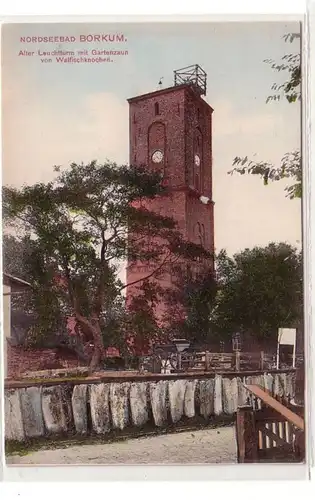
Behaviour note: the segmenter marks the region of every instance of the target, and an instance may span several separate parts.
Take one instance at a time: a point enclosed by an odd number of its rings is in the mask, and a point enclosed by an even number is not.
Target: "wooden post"
[[[263,370],[264,370],[264,351],[261,351],[260,354],[260,369]]]
[[[177,368],[179,372],[182,368],[182,355],[179,351],[177,358]]]
[[[160,359],[156,356],[154,356],[153,359],[152,363],[152,367],[153,373],[161,373],[162,368],[162,364]]]
[[[240,371],[240,358],[241,354],[239,350],[235,351],[235,371]]]
[[[295,434],[295,441],[294,445],[295,453],[296,457],[300,459],[301,461],[305,460],[305,433],[300,431]]]
[[[237,451],[238,463],[244,463],[245,461],[245,434],[244,413],[244,409],[239,408],[237,411],[236,420],[236,431]]]
[[[209,351],[206,351],[205,354],[205,371],[209,371],[210,369],[210,355]]]
[[[242,407],[237,410],[236,425],[237,453],[238,457],[238,463],[250,463],[257,462],[258,456],[258,432],[256,432],[255,418],[253,409],[250,407]]]

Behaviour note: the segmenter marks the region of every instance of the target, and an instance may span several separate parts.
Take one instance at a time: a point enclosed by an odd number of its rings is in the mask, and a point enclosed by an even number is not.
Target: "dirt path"
[[[236,444],[234,427],[222,427],[214,429],[184,432],[144,438],[140,438],[105,444],[82,445],[70,447],[65,449],[44,450],[33,452],[25,456],[9,456],[6,464],[31,464],[35,465],[66,464],[179,464],[230,463],[236,463]]]

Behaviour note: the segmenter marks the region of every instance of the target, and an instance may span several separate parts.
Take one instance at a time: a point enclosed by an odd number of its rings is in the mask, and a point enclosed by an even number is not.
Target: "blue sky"
[[[26,24],[4,26],[2,37],[3,65],[3,182],[18,185],[51,178],[53,164],[67,165],[72,161],[88,161],[95,158],[101,161],[107,158],[120,162],[128,160],[128,107],[126,98],[156,89],[161,76],[166,87],[173,83],[173,70],[195,63],[200,64],[208,74],[208,90],[206,99],[214,109],[213,130],[215,225],[215,243],[217,249],[226,248],[231,253],[248,246],[267,244],[271,241],[287,241],[294,244],[300,240],[300,203],[285,199],[283,182],[265,187],[258,178],[228,176],[234,156],[246,154],[268,161],[278,162],[285,153],[299,147],[300,137],[299,105],[284,102],[265,104],[273,81],[281,82],[283,75],[274,73],[263,60],[267,58],[278,60],[287,52],[300,50],[298,44],[286,44],[282,38],[285,33],[299,31],[299,23],[232,23],[99,24]],[[113,63],[101,64],[42,64],[39,57],[18,57],[19,50],[52,50],[57,48],[64,50],[93,49],[128,49],[128,56],[117,57]],[[66,36],[95,33],[125,33],[127,43],[20,44],[20,36]]]

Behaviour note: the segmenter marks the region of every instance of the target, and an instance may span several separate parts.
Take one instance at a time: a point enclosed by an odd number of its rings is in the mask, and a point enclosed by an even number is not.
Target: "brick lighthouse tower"
[[[130,165],[145,165],[149,171],[158,170],[164,177],[169,190],[169,195],[155,198],[150,204],[150,210],[175,219],[184,238],[200,245],[213,254],[214,250],[214,221],[212,195],[212,108],[203,98],[206,94],[207,75],[199,65],[193,65],[174,72],[174,82],[173,86],[128,99],[129,105],[130,151]],[[127,283],[132,283],[148,273],[148,267],[127,265]],[[171,271],[164,273],[162,280],[164,285],[172,286],[172,275]],[[132,285],[127,290],[127,302],[137,292]],[[157,314],[161,316],[167,305],[163,304]]]

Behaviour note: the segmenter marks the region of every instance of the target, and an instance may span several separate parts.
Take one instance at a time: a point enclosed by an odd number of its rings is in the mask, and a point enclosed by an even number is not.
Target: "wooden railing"
[[[305,458],[305,437],[303,416],[304,412],[303,408],[290,404],[287,400],[273,397],[269,392],[257,386],[252,385],[246,386],[254,398],[251,406],[242,407],[237,410],[236,430],[238,457],[238,463],[269,462],[302,462]]]
[[[273,360],[272,356],[266,354],[262,351],[255,353],[250,353],[239,351],[232,353],[215,353],[208,351],[203,352],[189,353],[180,353],[176,354],[177,358],[176,366],[181,370],[193,370],[210,371],[217,370],[232,371],[253,370],[261,370],[273,368]]]

